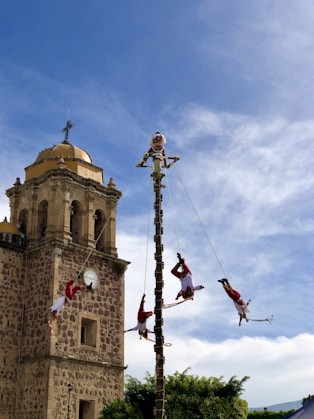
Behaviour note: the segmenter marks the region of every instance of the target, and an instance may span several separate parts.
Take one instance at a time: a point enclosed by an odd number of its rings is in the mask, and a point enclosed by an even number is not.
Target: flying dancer
[[[186,263],[184,258],[182,258],[180,253],[177,253],[177,255],[179,262],[172,268],[171,273],[175,276],[180,279],[181,284],[181,288],[176,297],[177,301],[181,296],[185,300],[189,299],[193,299],[194,295],[194,291],[203,289],[205,286],[201,285],[194,286],[192,277],[192,273]]]
[[[249,312],[248,307],[249,303],[250,305],[251,300],[249,300],[245,303],[240,293],[234,289],[233,289],[228,280],[228,279],[224,278],[217,281],[223,285],[224,290],[233,301],[239,315],[239,326],[241,326],[241,323],[244,318],[248,323],[249,319],[247,317],[247,313]]]
[[[124,333],[131,331],[135,331],[138,330],[138,334],[139,334],[141,339],[143,337],[148,340],[148,333],[154,333],[154,332],[148,329],[147,330],[146,323],[147,319],[153,315],[153,311],[147,311],[147,313],[144,309],[145,298],[145,294],[143,294],[140,304],[137,316],[137,325],[134,327],[130,329],[124,331]]]
[[[71,280],[67,282],[65,291],[65,295],[59,297],[50,308],[50,318],[49,323],[48,321],[52,333],[53,335],[53,325],[57,320],[59,312],[61,311],[67,302],[72,300],[75,295],[77,291],[86,291],[87,289],[91,289],[91,284],[88,286],[73,286],[75,280]]]

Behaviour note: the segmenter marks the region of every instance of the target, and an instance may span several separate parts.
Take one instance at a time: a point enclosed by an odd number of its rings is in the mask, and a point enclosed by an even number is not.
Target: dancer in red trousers
[[[181,289],[178,293],[176,299],[177,301],[181,296],[184,300],[187,299],[193,299],[194,291],[203,289],[205,286],[201,285],[194,286],[192,278],[192,272],[186,264],[184,258],[182,258],[180,253],[177,253],[177,255],[179,262],[172,268],[171,273],[175,276],[180,279],[181,285]]]
[[[234,289],[233,289],[228,280],[228,279],[224,278],[217,281],[223,285],[224,290],[233,301],[239,315],[239,326],[240,326],[243,319],[245,319],[247,323],[249,320],[247,317],[247,313],[249,312],[248,307],[249,303],[250,305],[251,299],[250,301],[249,299],[247,303],[245,303],[240,293]]]
[[[137,319],[138,322],[136,326],[130,329],[124,331],[125,334],[125,332],[134,331],[138,330],[140,337],[144,337],[146,340],[148,336],[148,333],[154,333],[154,332],[148,329],[147,330],[146,323],[147,319],[153,315],[153,311],[147,311],[147,313],[144,309],[145,298],[145,294],[143,294],[140,304],[138,312]]]
[[[51,316],[51,320],[49,321],[53,322],[57,320],[57,317],[59,313],[68,301],[72,300],[77,291],[86,291],[87,289],[91,289],[90,286],[86,287],[87,286],[73,286],[75,280],[71,280],[67,282],[65,291],[65,295],[59,297],[55,302],[50,308]]]

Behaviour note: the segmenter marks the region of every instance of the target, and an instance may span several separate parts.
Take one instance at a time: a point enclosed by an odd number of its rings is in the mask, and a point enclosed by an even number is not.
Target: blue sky
[[[313,218],[314,154],[313,84],[314,72],[314,6],[311,1],[265,0],[176,2],[114,1],[94,0],[88,4],[82,1],[56,0],[53,4],[8,2],[3,5],[0,20],[0,136],[1,140],[0,219],[10,215],[5,191],[19,177],[24,181],[24,168],[33,162],[41,150],[64,140],[61,130],[69,116],[74,125],[69,137],[72,143],[87,150],[96,165],[104,168],[105,185],[111,176],[124,195],[119,204],[117,244],[119,256],[132,262],[125,275],[126,303],[125,328],[135,326],[137,306],[145,289],[147,310],[154,307],[154,253],[151,180],[149,169],[135,169],[135,165],[149,147],[150,136],[159,129],[167,138],[166,150],[169,155],[180,155],[180,161],[166,172],[164,196],[164,299],[172,303],[179,288],[178,280],[170,274],[178,249],[186,258],[196,283],[206,285],[193,301],[164,311],[164,335],[173,345],[165,350],[167,375],[191,367],[191,374],[229,378],[250,375],[243,396],[252,408],[300,399],[313,392],[314,353],[313,301],[314,297],[313,274],[314,222]],[[128,366],[127,373],[142,380],[146,371],[154,373],[155,359],[153,344],[139,340],[136,333],[125,334],[125,362]],[[252,301],[250,316],[257,318],[275,314],[274,324],[251,322],[238,327],[236,310],[216,280],[226,275],[235,288]]]

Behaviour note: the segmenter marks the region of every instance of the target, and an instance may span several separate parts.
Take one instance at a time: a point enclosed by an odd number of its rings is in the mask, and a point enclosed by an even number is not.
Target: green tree
[[[226,383],[222,382],[222,377],[218,378],[213,377],[207,378],[188,375],[186,370],[182,373],[177,372],[172,376],[168,376],[166,383],[166,413],[171,418],[187,418],[230,419],[246,419],[248,411],[247,402],[238,398],[243,390],[243,383],[250,377],[245,377],[240,381],[233,377]]]
[[[149,374],[146,374],[145,381],[146,382],[142,383],[138,380],[130,376],[127,376],[127,381],[125,386],[126,390],[125,395],[125,400],[133,406],[139,412],[140,412],[143,418],[153,418],[153,411],[155,400],[155,381],[154,377]]]
[[[281,419],[295,410],[293,408],[292,410],[286,411],[272,412],[274,411],[253,411],[249,412],[247,419]]]
[[[303,398],[302,402],[302,406],[303,406],[310,400],[314,397],[313,395],[309,394],[307,397]]]
[[[188,369],[181,373],[177,372],[173,375],[167,377],[165,384],[165,412],[168,418],[175,419],[196,419],[200,418],[213,419],[246,419],[248,412],[247,402],[241,399],[240,396],[243,391],[243,384],[250,377],[245,377],[240,381],[234,376],[226,383],[222,381],[222,377],[218,378],[212,377],[208,378],[195,376],[187,374]],[[147,373],[144,384],[132,377],[127,376],[125,387],[125,399],[104,407],[101,418],[102,419],[111,417],[117,419],[123,418],[150,419],[154,417],[153,413],[155,401],[155,378]]]
[[[129,402],[125,400],[116,400],[104,408],[102,414],[101,418],[104,419],[126,419],[124,418],[133,419],[142,419],[143,417],[140,411],[134,406]]]

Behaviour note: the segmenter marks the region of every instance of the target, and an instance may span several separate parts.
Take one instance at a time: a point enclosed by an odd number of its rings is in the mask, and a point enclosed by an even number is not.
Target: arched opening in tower
[[[81,205],[78,201],[74,200],[76,201],[72,201],[70,209],[70,233],[72,238],[72,242],[75,243],[79,243],[81,231],[81,213],[82,213],[81,209]]]

